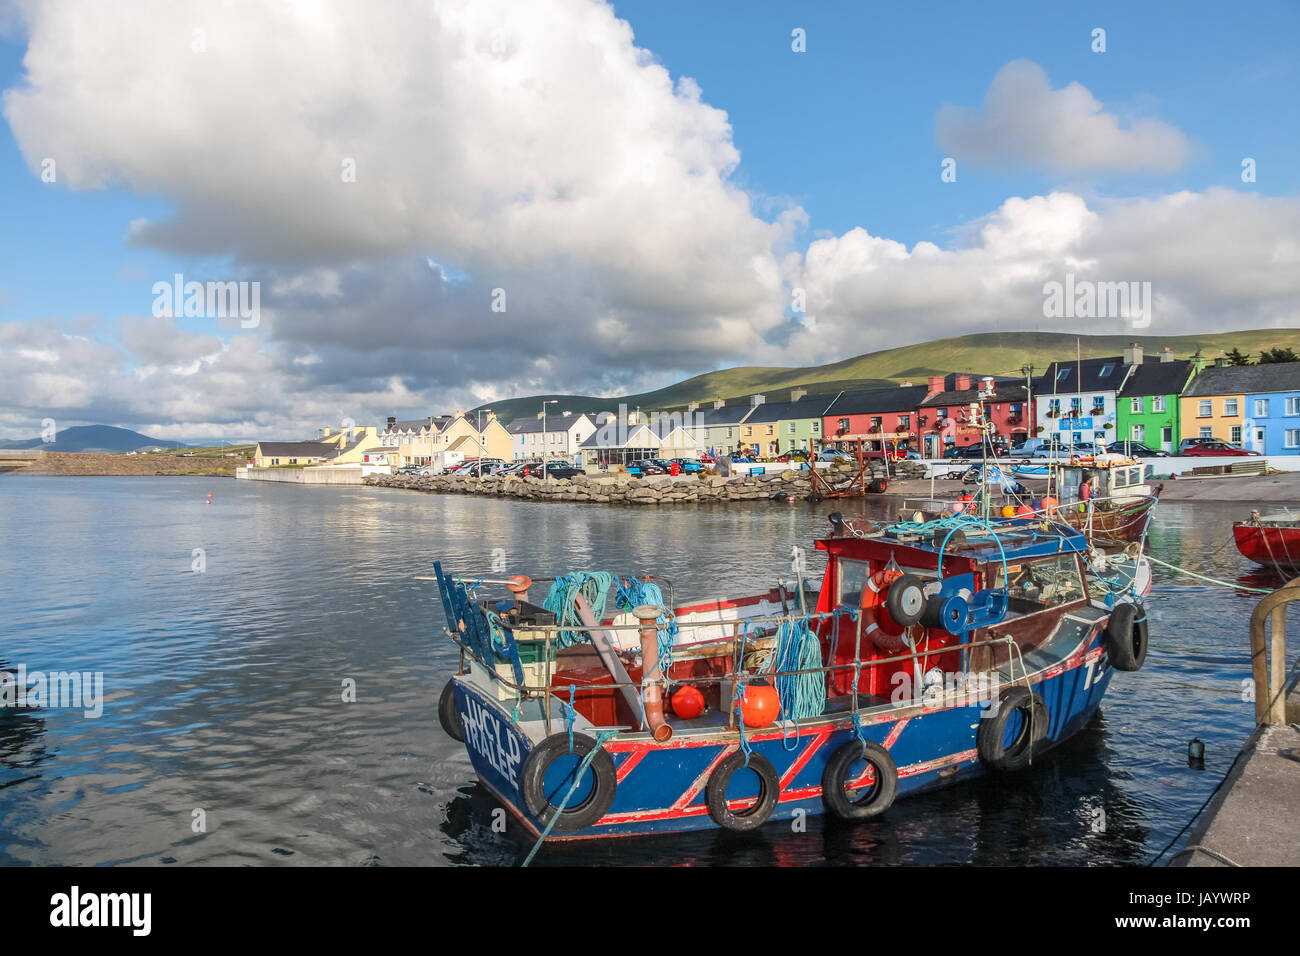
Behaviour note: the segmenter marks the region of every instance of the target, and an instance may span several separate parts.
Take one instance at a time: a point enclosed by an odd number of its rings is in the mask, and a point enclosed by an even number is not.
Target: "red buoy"
[[[705,709],[705,697],[695,686],[687,685],[678,689],[673,695],[670,702],[673,712],[679,717],[685,719],[692,719],[701,715]]]
[[[743,720],[747,727],[764,727],[769,725],[777,718],[780,708],[780,699],[776,689],[767,685],[749,685],[744,689],[740,707]]]

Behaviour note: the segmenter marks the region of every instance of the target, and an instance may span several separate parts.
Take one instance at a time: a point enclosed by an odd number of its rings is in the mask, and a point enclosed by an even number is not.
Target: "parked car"
[[[1097,443],[1083,442],[1084,443],[1068,444],[1056,443],[1040,446],[1031,457],[1038,458],[1061,458],[1094,456],[1106,453],[1106,446]]]
[[[1219,439],[1208,438],[1191,438],[1181,440],[1177,455],[1196,457],[1225,456],[1241,457],[1248,456],[1258,456],[1259,452],[1239,448]]]
[[[396,472],[398,474],[420,474],[425,466],[413,464],[408,464],[398,468]]]
[[[525,461],[515,461],[506,465],[497,471],[496,474],[504,476],[522,476],[530,465],[540,463],[532,463]]]
[[[1141,442],[1131,442],[1112,442],[1107,447],[1108,452],[1119,454],[1127,454],[1133,457],[1143,458],[1148,457],[1169,457],[1168,453],[1162,450],[1153,449]]]
[[[979,444],[968,444],[970,445],[953,446],[946,448],[943,454],[944,458],[983,458],[983,447]]]
[[[506,464],[503,460],[491,458],[481,458],[466,461],[457,467],[454,473],[460,475],[490,475],[494,467]]]
[[[776,457],[775,461],[781,462],[808,461],[810,458],[809,452],[799,449],[794,449]]]
[[[553,479],[566,478],[571,478],[584,473],[583,469],[574,467],[569,461],[548,461],[545,465],[545,472],[540,464],[536,464],[527,472],[527,476],[543,480],[548,476]]]
[[[851,462],[855,461],[854,457],[838,449],[830,448],[823,450],[818,456],[817,460],[827,462]]]
[[[676,463],[682,473],[698,473],[704,471],[705,467],[704,463],[698,459],[682,458],[672,459],[672,463]]]

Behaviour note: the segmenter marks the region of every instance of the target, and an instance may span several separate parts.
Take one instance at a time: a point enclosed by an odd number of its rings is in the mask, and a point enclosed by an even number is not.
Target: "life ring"
[[[706,786],[706,805],[710,816],[717,825],[729,830],[742,832],[755,829],[767,821],[777,807],[780,791],[780,780],[771,762],[760,754],[750,753],[747,767],[759,777],[759,792],[756,801],[744,810],[733,810],[728,806],[727,789],[733,774],[746,766],[745,754],[738,749],[726,757],[713,771]]]
[[[890,807],[897,796],[898,780],[896,763],[888,752],[876,742],[853,739],[845,743],[830,756],[822,775],[822,801],[828,810],[843,820],[862,820],[878,816]],[[875,779],[871,784],[860,786],[856,798],[850,798],[846,790],[850,783],[859,780],[867,771],[857,769],[863,761],[870,765]]]
[[[581,783],[574,796],[578,801],[565,804],[552,829],[563,832],[571,832],[584,829],[594,824],[607,813],[614,800],[617,789],[616,771],[611,757],[592,737],[576,732],[572,736],[572,755],[570,755],[570,738],[568,733],[557,733],[546,738],[530,752],[524,762],[520,777],[522,795],[527,809],[544,825],[548,825],[572,785],[571,772],[593,749],[598,750],[586,771],[592,782],[584,796]],[[558,781],[552,781],[548,792],[546,775],[558,759],[571,756],[573,768]]]
[[[1146,657],[1148,642],[1148,626],[1145,609],[1131,602],[1121,602],[1115,606],[1111,613],[1103,640],[1111,664],[1115,669],[1123,671],[1138,671],[1142,666]]]
[[[903,572],[896,570],[883,570],[875,573],[867,581],[861,593],[859,622],[863,635],[870,638],[875,645],[886,652],[897,653],[905,647],[903,637],[905,628],[892,618],[886,604],[889,591],[893,584],[904,577]]]
[[[439,721],[445,733],[453,739],[459,742],[463,742],[464,738],[455,704],[453,681],[449,679],[441,693],[438,708]]]
[[[1028,765],[1037,745],[1046,737],[1049,715],[1046,703],[1040,695],[1021,685],[1006,688],[998,698],[996,715],[982,714],[976,740],[978,755],[985,764],[998,771],[1009,772],[1022,769]],[[1014,716],[1020,718],[1015,736],[1010,742],[1005,740],[1008,725]]]

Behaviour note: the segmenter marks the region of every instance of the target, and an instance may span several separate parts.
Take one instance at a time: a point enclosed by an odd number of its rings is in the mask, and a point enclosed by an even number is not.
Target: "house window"
[[[1208,439],[1213,438],[1212,428],[1205,426],[1201,426],[1199,429],[1199,437],[1203,439]]]
[[[838,421],[838,429],[843,432],[848,432],[850,425],[850,420],[847,418],[840,418]]]
[[[732,428],[728,426],[727,431],[727,438],[732,438],[734,437]]]
[[[796,423],[792,421],[788,425],[788,433],[792,435],[796,433]]]
[[[1286,413],[1288,416],[1295,415],[1300,415],[1300,397],[1288,397],[1286,400]]]
[[[1071,413],[1072,417],[1081,417],[1082,411],[1082,397],[1075,397],[1071,399]]]
[[[1238,425],[1233,425],[1230,430],[1230,443],[1236,445],[1240,445],[1242,441],[1242,426]]]
[[[1212,400],[1204,399],[1198,401],[1198,417],[1208,417],[1212,415]]]
[[[1095,415],[1100,415],[1104,413],[1105,405],[1104,396],[1093,396],[1092,401],[1092,413]]]
[[[820,430],[821,425],[820,420],[813,420],[811,423],[811,431],[817,434]]]
[[[1131,427],[1131,440],[1137,442],[1145,442],[1145,429],[1143,424],[1133,424]]]
[[[910,415],[899,415],[897,429],[899,431],[908,431],[910,424]]]
[[[752,426],[746,426],[743,431],[743,437],[752,437]]]
[[[1131,400],[1131,412],[1135,414],[1143,413],[1144,409],[1144,401],[1142,397],[1133,397]]]
[[[873,416],[871,419],[871,427],[877,429],[882,428],[882,421],[883,421],[881,416]]]
[[[1049,411],[1055,415],[1059,415],[1061,408],[1061,403],[1059,399],[1054,398],[1049,400],[1048,404],[1049,408]]]
[[[948,408],[939,408],[936,412],[936,419],[948,419]]]
[[[1234,398],[1224,400],[1224,410],[1223,414],[1226,416],[1234,416],[1238,414],[1238,400]]]
[[[1285,447],[1290,448],[1300,448],[1300,429],[1287,429],[1285,432]]]
[[[1101,369],[1099,373],[1099,377],[1107,377],[1112,372],[1114,368],[1114,364],[1105,364]]]
[[[1156,412],[1162,413],[1166,411],[1166,400],[1164,396],[1155,396],[1153,399],[1153,411]]]
[[[1268,417],[1269,413],[1268,407],[1269,403],[1267,399],[1256,399],[1254,402],[1254,417],[1259,418],[1263,418]]]
[[[1057,381],[1063,381],[1068,378],[1070,371],[1068,367],[1059,370],[1057,378]]]

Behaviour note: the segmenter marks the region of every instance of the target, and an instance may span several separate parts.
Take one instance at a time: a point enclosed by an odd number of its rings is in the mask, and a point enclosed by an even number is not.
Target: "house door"
[[[932,435],[924,436],[925,458],[934,459],[940,457],[939,447],[939,437]]]
[[[1171,426],[1166,426],[1162,428],[1161,439],[1162,450],[1169,452],[1173,452],[1173,431]]]
[[[1266,427],[1256,427],[1254,430],[1254,449],[1262,454],[1266,451]]]

